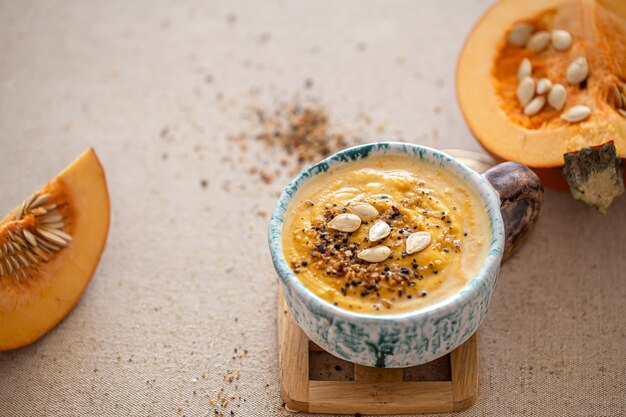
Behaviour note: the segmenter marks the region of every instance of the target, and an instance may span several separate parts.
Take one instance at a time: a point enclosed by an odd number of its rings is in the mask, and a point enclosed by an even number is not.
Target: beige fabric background
[[[401,138],[433,146],[478,149],[455,103],[454,73],[457,54],[474,21],[489,7],[489,1],[411,1],[323,2],[2,1],[0,10],[0,213],[9,210],[90,145],[95,146],[107,171],[112,203],[112,220],[109,241],[96,274],[76,309],[55,329],[34,345],[0,355],[0,416],[213,416],[212,400],[223,386],[227,395],[235,395],[229,406],[239,416],[283,416],[278,388],[275,306],[276,280],[265,243],[267,216],[288,176],[284,174],[268,186],[247,172],[252,165],[276,166],[281,153],[254,146],[245,154],[227,143],[227,135],[245,130],[244,108],[253,103],[268,106],[296,95],[318,97],[341,127],[363,126],[361,112],[366,112],[375,123],[358,128],[367,140]],[[526,246],[504,266],[487,319],[480,331],[480,386],[477,404],[458,416],[626,416],[626,196],[619,199],[604,218],[563,194],[548,191],[543,218]],[[236,384],[223,381],[229,371],[241,373]],[[378,122],[390,126],[382,133],[374,131]],[[303,89],[306,77],[314,81],[312,90]]]

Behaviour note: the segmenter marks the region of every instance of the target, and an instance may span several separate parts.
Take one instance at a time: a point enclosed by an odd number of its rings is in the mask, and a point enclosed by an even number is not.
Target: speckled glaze
[[[311,340],[335,356],[360,365],[393,368],[419,365],[443,356],[462,344],[475,332],[486,316],[490,298],[496,283],[503,254],[505,231],[500,210],[500,199],[487,180],[448,155],[428,147],[396,142],[380,142],[346,149],[314,165],[300,173],[284,190],[271,217],[269,232],[269,242],[272,259],[280,280],[286,301],[296,321]],[[323,173],[332,167],[380,154],[405,154],[418,159],[442,166],[461,179],[481,197],[489,217],[491,238],[489,252],[477,276],[457,295],[432,306],[404,314],[379,316],[357,313],[341,309],[313,294],[294,275],[283,256],[282,241],[282,229],[284,215],[299,188],[318,174]]]

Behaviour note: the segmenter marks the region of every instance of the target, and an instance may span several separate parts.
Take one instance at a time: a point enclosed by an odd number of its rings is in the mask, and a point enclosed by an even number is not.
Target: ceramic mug
[[[499,164],[481,175],[444,153],[428,147],[396,142],[379,142],[346,149],[304,170],[284,190],[271,217],[269,232],[269,243],[273,263],[278,274],[286,302],[295,320],[310,339],[328,352],[342,359],[364,366],[396,368],[419,365],[442,357],[462,344],[475,332],[486,316],[490,298],[496,283],[502,261],[519,247],[537,219],[543,203],[543,186],[535,174],[525,166],[510,162]],[[384,315],[364,314],[341,309],[315,295],[302,284],[291,270],[283,255],[282,230],[284,217],[294,196],[301,186],[333,167],[383,154],[402,154],[443,167],[475,191],[483,203],[489,219],[489,251],[479,271],[458,294],[426,308],[398,314]]]

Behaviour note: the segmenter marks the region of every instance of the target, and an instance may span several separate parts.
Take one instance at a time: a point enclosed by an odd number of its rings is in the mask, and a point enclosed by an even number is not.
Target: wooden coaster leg
[[[478,354],[477,335],[474,334],[462,345],[450,353],[452,383],[453,405],[454,412],[464,410],[471,406],[475,401],[477,393],[478,375]]]
[[[308,411],[309,373],[309,340],[297,324],[288,309],[281,292],[279,296],[278,307],[278,332],[280,377],[281,395],[289,411]]]

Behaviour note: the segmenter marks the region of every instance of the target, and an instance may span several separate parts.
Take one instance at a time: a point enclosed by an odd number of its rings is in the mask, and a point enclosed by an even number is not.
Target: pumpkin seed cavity
[[[516,92],[517,97],[523,109],[523,113],[528,116],[533,116],[539,113],[545,106],[546,102],[557,111],[563,110],[567,100],[567,91],[561,83],[553,83],[550,79],[543,77],[536,81],[532,78],[532,63],[528,57],[524,57],[518,66],[517,75],[519,81]],[[554,29],[550,32],[544,30],[535,32],[532,25],[525,23],[517,23],[508,34],[508,42],[515,46],[523,46],[538,54],[547,49],[551,43],[556,51],[566,51],[572,46],[573,40],[571,33],[561,29]],[[569,85],[579,85],[588,79],[589,73],[589,67],[586,57],[582,56],[573,60],[566,69],[565,78]],[[624,94],[620,90],[619,85],[613,85],[609,94],[609,99],[612,104],[621,115],[626,117],[626,84],[622,87]],[[560,118],[571,123],[575,123],[586,119],[591,113],[591,109],[583,105],[574,105],[565,112],[561,114]]]
[[[57,204],[46,204],[52,196],[46,193],[42,194],[35,193],[23,201],[13,220],[11,220],[0,226],[0,277],[8,276],[14,278],[18,281],[32,277],[30,272],[37,269],[41,264],[48,261],[58,252],[68,245],[73,237],[64,231],[65,222]]]

